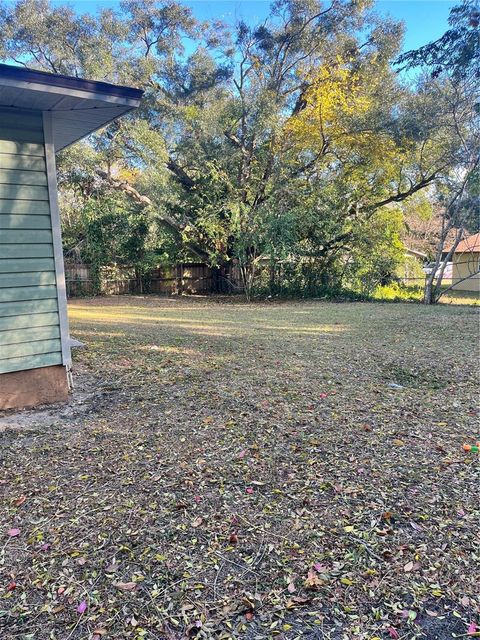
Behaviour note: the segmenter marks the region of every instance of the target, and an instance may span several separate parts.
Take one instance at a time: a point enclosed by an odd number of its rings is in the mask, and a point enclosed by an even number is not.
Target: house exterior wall
[[[480,252],[473,252],[469,253],[465,252],[465,253],[454,254],[452,270],[452,282],[454,285],[454,289],[459,290],[476,292],[480,292],[480,273],[473,276],[470,275],[479,269],[480,257]],[[468,278],[462,282],[454,283],[464,278]]]
[[[41,112],[28,112],[15,109],[1,109],[0,114],[0,374],[65,364],[65,348],[62,356],[62,319],[59,310],[59,279],[58,258],[64,264],[55,247],[55,230],[52,225],[52,176],[48,169],[48,140],[46,148],[44,133],[44,118]],[[3,383],[0,376],[0,392]]]

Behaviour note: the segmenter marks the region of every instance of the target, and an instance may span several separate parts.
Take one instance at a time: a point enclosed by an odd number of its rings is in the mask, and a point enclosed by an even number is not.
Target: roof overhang
[[[422,259],[426,259],[428,258],[427,254],[410,248],[405,248],[405,254],[409,256],[418,258]]]
[[[95,131],[135,108],[139,106],[143,93],[140,89],[60,75],[15,66],[0,64],[0,107],[52,112],[54,145],[56,150],[60,150]]]

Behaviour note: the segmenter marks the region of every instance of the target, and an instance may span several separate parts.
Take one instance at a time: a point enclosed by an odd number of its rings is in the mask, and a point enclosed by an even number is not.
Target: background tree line
[[[263,24],[254,25],[198,21],[187,6],[168,0],[123,0],[118,11],[104,9],[95,14],[79,15],[66,5],[52,5],[46,0],[17,0],[15,4],[0,5],[0,59],[53,72],[142,87],[146,94],[141,109],[60,154],[59,171],[66,254],[99,267],[114,262],[134,265],[140,275],[155,265],[195,257],[216,268],[227,280],[233,263],[239,267],[247,296],[262,288],[273,294],[314,294],[345,289],[369,294],[378,284],[390,282],[404,259],[405,243],[418,242],[440,262],[447,241],[459,242],[463,233],[478,231],[478,9],[476,1],[466,0],[452,11],[449,29],[441,40],[401,56],[402,26],[375,13],[373,0],[276,0]],[[427,301],[434,301],[440,292],[432,281]]]

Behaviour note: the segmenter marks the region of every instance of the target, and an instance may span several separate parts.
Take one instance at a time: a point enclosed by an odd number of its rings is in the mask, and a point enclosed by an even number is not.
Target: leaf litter
[[[144,297],[73,301],[71,308],[72,331],[89,347],[76,355],[75,367],[89,391],[72,413],[62,407],[34,427],[37,412],[28,412],[27,428],[2,431],[1,523],[4,533],[0,558],[0,635],[4,640],[247,638],[433,638],[467,637],[480,624],[478,583],[479,549],[478,458],[461,450],[462,443],[478,436],[478,365],[475,352],[478,312],[468,307],[425,308],[417,305],[335,304],[315,302],[247,305],[219,299],[164,299]],[[390,388],[393,371],[422,371],[421,384]]]

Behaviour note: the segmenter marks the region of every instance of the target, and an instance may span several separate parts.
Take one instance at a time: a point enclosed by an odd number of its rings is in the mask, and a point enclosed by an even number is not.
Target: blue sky
[[[444,33],[447,27],[447,21],[450,8],[459,3],[448,0],[377,0],[377,7],[378,11],[404,21],[406,26],[404,50],[415,48],[434,40]],[[270,0],[181,0],[191,8],[199,19],[206,19],[219,18],[230,22],[242,18],[249,23],[262,19],[267,14]],[[76,0],[68,2],[72,5],[80,12],[94,12],[97,7],[118,7],[119,3],[115,0]],[[54,4],[64,4],[63,0],[54,0]]]
[[[434,40],[443,34],[448,26],[447,20],[451,7],[459,3],[448,0],[378,0],[376,4],[378,11],[405,22],[406,30],[404,48],[407,50],[415,48]],[[184,3],[190,5],[199,19],[216,18],[222,18],[228,21],[243,17],[246,22],[261,20],[268,13],[269,0],[191,0]]]
[[[448,18],[451,7],[459,3],[446,0],[381,0],[376,3],[379,12],[390,15],[405,22],[406,28],[404,47],[405,51],[416,48],[440,37],[448,29]]]

